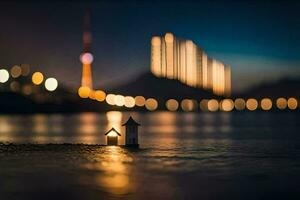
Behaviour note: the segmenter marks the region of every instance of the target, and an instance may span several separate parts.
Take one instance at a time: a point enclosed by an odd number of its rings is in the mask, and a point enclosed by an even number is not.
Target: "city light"
[[[115,105],[115,104],[114,100],[116,95],[112,94],[108,94],[106,97],[106,102],[110,105]]]
[[[32,93],[32,89],[31,85],[27,84],[28,85],[24,85],[22,88],[22,93],[25,95],[30,95]]]
[[[276,102],[276,104],[278,109],[282,110],[286,109],[287,105],[287,100],[286,99],[281,97],[282,98],[278,98]]]
[[[44,78],[43,74],[40,72],[37,72],[33,73],[32,77],[32,81],[35,85],[39,85],[43,82]]]
[[[179,105],[180,104],[176,101],[178,100],[173,99],[169,99],[166,103],[166,108],[170,111],[176,111],[178,109]]]
[[[145,104],[146,108],[150,111],[152,111],[156,110],[158,106],[158,102],[153,98],[148,98],[150,99],[147,99]]]
[[[22,70],[20,66],[16,65],[12,67],[10,71],[11,75],[13,78],[17,78],[22,74]]]
[[[246,104],[245,100],[241,98],[237,98],[236,100],[235,98],[234,105],[235,109],[238,110],[244,110],[246,106]]]
[[[83,64],[88,65],[89,65],[93,62],[93,58],[94,59],[92,54],[87,52],[88,53],[84,53],[80,55],[80,60]]]
[[[21,64],[22,76],[28,76],[30,72],[30,66],[27,64]]]
[[[219,108],[219,104],[217,100],[216,99],[212,99],[208,101],[208,110],[212,112],[214,112],[218,110]]]
[[[10,87],[11,91],[16,92],[18,92],[20,89],[20,85],[17,81],[13,81],[10,83]]]
[[[146,102],[145,97],[141,96],[136,96],[135,99],[135,105],[139,106],[140,107],[144,106],[145,104],[145,100]]]
[[[230,99],[225,99],[221,101],[221,105],[220,107],[222,111],[228,112],[233,110],[234,106],[234,102]]]
[[[292,110],[293,110],[297,109],[298,105],[298,102],[296,98],[289,98],[288,101],[288,108]]]
[[[272,103],[271,99],[267,98],[265,98],[261,100],[261,108],[264,110],[270,110],[272,107]]]
[[[106,94],[104,91],[100,90],[96,90],[95,93],[95,98],[96,100],[101,102],[105,100]]]
[[[183,111],[188,112],[192,111],[194,110],[196,106],[195,107],[195,102],[193,100],[189,99],[185,99],[181,101],[181,107]]]
[[[258,103],[256,99],[252,98],[251,98],[247,100],[246,105],[246,106],[248,110],[253,111],[257,109],[258,105]]]
[[[200,109],[203,111],[208,111],[208,101],[210,100],[206,99],[204,99],[200,101]]]
[[[134,107],[135,105],[135,98],[134,98],[130,96],[126,96],[124,100],[125,100],[125,107],[130,108]]]
[[[56,79],[54,78],[50,78],[46,79],[45,83],[45,87],[48,91],[52,91],[56,90],[57,86],[58,88],[58,83]]]
[[[9,77],[9,74],[7,70],[5,69],[0,69],[0,83],[4,83],[8,81]]]
[[[120,95],[115,95],[114,97],[114,101],[115,105],[120,106],[124,106],[125,102],[124,96]]]
[[[78,95],[82,98],[88,98],[90,94],[90,90],[91,91],[89,87],[80,87],[78,90]]]

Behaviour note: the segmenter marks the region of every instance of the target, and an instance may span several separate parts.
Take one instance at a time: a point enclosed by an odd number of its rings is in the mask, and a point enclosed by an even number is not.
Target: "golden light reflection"
[[[297,109],[298,105],[298,102],[296,98],[289,98],[288,101],[288,108],[292,110],[293,110]]]
[[[180,104],[176,101],[178,100],[173,99],[169,99],[166,103],[166,106],[169,111],[176,111],[178,109],[179,105]]]
[[[212,112],[214,112],[218,110],[219,108],[219,104],[217,100],[216,99],[212,99],[208,101],[208,110]]]
[[[130,96],[126,96],[124,100],[125,107],[130,108],[134,107],[135,105],[135,99],[134,98]]]
[[[135,103],[136,105],[141,107],[145,105],[145,100],[146,102],[145,97],[141,96],[136,96],[135,99]]]
[[[105,100],[106,94],[104,91],[100,90],[96,90],[95,93],[95,98],[96,100],[101,102]]]
[[[89,87],[87,87],[83,86],[79,88],[78,91],[78,95],[82,98],[88,98],[90,94],[90,90],[91,91]]]
[[[244,110],[246,106],[246,104],[245,100],[241,98],[237,98],[236,100],[235,98],[234,105],[236,110]]]
[[[277,108],[281,110],[286,109],[287,105],[287,100],[284,98],[278,98],[276,101]]]
[[[17,65],[16,65],[12,67],[10,71],[11,75],[13,78],[17,78],[21,75],[22,71],[21,67]]]
[[[35,85],[39,85],[43,82],[44,78],[43,74],[40,72],[37,72],[33,73],[32,77],[32,81]]]
[[[234,106],[234,102],[230,99],[225,99],[221,101],[221,110],[228,112],[233,110]]]
[[[94,180],[98,187],[103,188],[108,192],[112,194],[117,195],[127,194],[133,191],[135,185],[130,181],[131,173],[130,167],[130,163],[133,162],[133,158],[129,156],[129,154],[124,149],[117,146],[109,146],[104,150],[106,150],[101,156],[101,162],[90,163],[83,165],[83,167],[96,173],[95,179]]]
[[[271,109],[272,107],[272,103],[271,99],[267,98],[265,98],[261,100],[261,108],[266,111]]]
[[[145,104],[147,109],[150,111],[152,111],[156,110],[158,106],[158,102],[153,98],[148,98],[150,99],[147,99]]]
[[[106,97],[106,102],[110,105],[115,105],[115,104],[114,100],[116,95],[112,94],[108,94]]]
[[[247,100],[246,105],[246,106],[248,110],[253,111],[257,109],[258,105],[258,103],[256,99],[252,98],[251,98]]]

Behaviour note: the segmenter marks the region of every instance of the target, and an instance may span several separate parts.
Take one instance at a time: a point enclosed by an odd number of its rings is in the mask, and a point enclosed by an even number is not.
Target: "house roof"
[[[130,116],[128,120],[126,120],[128,121],[121,125],[124,126],[129,126],[127,125],[132,126],[140,126],[140,124],[138,123]]]
[[[110,130],[105,133],[105,135],[106,135],[113,131],[114,132],[119,136],[121,136],[121,135],[116,129],[112,128]]]

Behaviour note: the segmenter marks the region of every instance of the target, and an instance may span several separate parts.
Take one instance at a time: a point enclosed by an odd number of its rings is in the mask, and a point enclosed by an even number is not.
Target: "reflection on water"
[[[127,150],[116,146],[107,146],[105,153],[101,155],[98,159],[99,161],[94,163],[90,163],[83,165],[83,167],[95,173],[94,181],[97,186],[101,189],[102,188],[110,193],[119,195],[126,194],[130,193],[134,188],[134,184],[130,180],[130,171],[129,167],[132,161],[133,163],[133,158],[129,156]]]

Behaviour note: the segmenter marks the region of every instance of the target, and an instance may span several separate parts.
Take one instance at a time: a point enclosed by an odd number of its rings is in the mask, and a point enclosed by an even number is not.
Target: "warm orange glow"
[[[247,109],[251,111],[253,111],[257,109],[258,105],[258,103],[256,99],[251,98],[247,100],[246,105]]]
[[[0,69],[0,83],[4,83],[8,81],[9,77],[9,74],[7,70],[5,69]]]
[[[203,111],[208,111],[208,100],[206,99],[204,99],[200,101],[200,109]]]
[[[96,90],[95,93],[95,98],[96,100],[101,102],[105,100],[106,94],[104,91],[100,90]]]
[[[58,86],[58,81],[54,78],[49,78],[47,79],[46,79],[45,83],[45,87],[48,91],[52,91],[56,90],[56,89]]]
[[[89,87],[83,87],[83,86],[79,88],[78,91],[78,95],[82,98],[88,98],[90,94],[90,90],[91,91]]]
[[[135,99],[134,98],[130,96],[126,96],[124,100],[125,101],[124,104],[125,102],[125,107],[131,108],[135,106]]]
[[[208,110],[212,112],[214,112],[218,110],[219,108],[219,104],[217,100],[216,99],[212,99],[208,101]]]
[[[35,85],[39,85],[43,82],[44,78],[43,74],[40,72],[35,72],[32,76],[32,81]]]
[[[115,104],[114,100],[116,95],[112,94],[108,94],[106,97],[106,102],[110,105],[115,105]]]
[[[95,100],[95,91],[91,89],[89,94],[89,98],[93,100]]]
[[[135,103],[136,105],[141,107],[145,105],[145,101],[146,101],[144,97],[142,96],[136,96],[135,99]]]
[[[22,93],[26,95],[30,95],[32,93],[32,89],[31,85],[24,85],[22,88]]]
[[[81,86],[85,87],[89,87],[90,89],[94,88],[92,86],[92,77],[91,64],[83,64],[82,71],[82,73]]]
[[[158,102],[153,98],[148,98],[150,99],[147,99],[145,104],[147,109],[150,111],[152,111],[156,110],[158,106]]]
[[[236,98],[234,103],[235,105],[235,109],[238,110],[244,110],[246,106],[246,104],[245,100],[241,98],[237,98],[237,100]]]
[[[114,101],[115,105],[120,106],[124,106],[125,102],[124,96],[120,95],[116,95],[114,98]]]
[[[261,100],[261,108],[264,110],[270,110],[272,107],[272,103],[271,99],[267,98],[265,98]]]
[[[195,109],[195,104],[193,100],[189,99],[185,99],[181,101],[181,106],[182,110],[187,112],[192,111]]]
[[[174,99],[170,99],[166,102],[166,106],[169,111],[176,111],[177,110],[179,106],[178,102]]]
[[[20,89],[20,84],[16,81],[12,81],[10,84],[10,89],[14,92],[18,92]]]
[[[12,67],[10,71],[11,72],[11,76],[14,78],[15,78],[19,77],[22,73],[22,70],[20,66],[16,65]]]
[[[30,71],[30,66],[27,64],[21,64],[21,66],[22,76],[26,76],[29,75]]]
[[[297,109],[298,105],[298,102],[296,98],[289,98],[288,101],[288,108],[292,110],[293,110]]]
[[[233,110],[234,106],[234,102],[230,99],[225,99],[221,101],[221,110],[228,112]]]
[[[116,131],[114,130],[110,131],[107,135],[107,136],[112,137],[118,137],[118,135]]]
[[[284,98],[278,98],[276,102],[277,108],[281,110],[286,109],[287,105],[287,100]]]

